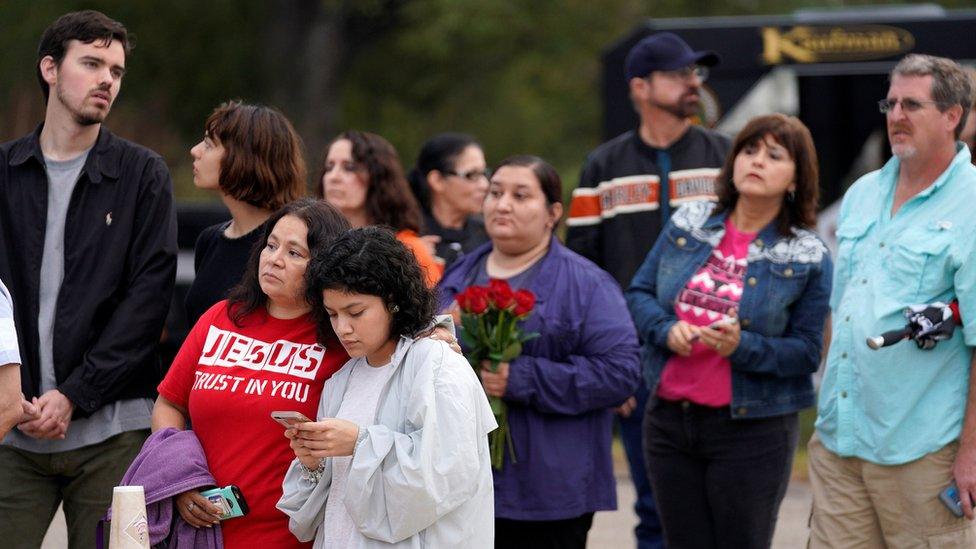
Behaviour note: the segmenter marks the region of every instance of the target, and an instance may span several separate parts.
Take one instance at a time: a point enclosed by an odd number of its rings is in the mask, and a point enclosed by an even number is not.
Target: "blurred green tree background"
[[[107,125],[118,134],[151,147],[168,159],[181,200],[213,198],[192,188],[188,149],[201,138],[203,120],[218,103],[234,98],[278,106],[294,122],[305,142],[310,178],[317,174],[324,144],[344,128],[358,128],[382,134],[397,147],[408,169],[426,137],[447,130],[471,132],[483,142],[490,164],[514,152],[539,154],[554,163],[572,188],[586,153],[600,142],[601,109],[598,85],[601,51],[647,18],[788,13],[800,7],[837,7],[878,2],[779,0],[533,0],[292,0],[134,1],[130,0],[40,1],[2,0],[0,12],[0,140],[9,140],[29,131],[43,118],[43,103],[36,79],[36,47],[42,30],[60,14],[77,9],[97,9],[123,22],[137,37],[123,89]],[[946,8],[973,7],[976,1],[940,1]]]

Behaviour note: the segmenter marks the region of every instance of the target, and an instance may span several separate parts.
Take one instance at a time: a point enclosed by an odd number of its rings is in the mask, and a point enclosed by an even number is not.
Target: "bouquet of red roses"
[[[524,289],[514,291],[505,280],[491,279],[488,286],[470,286],[455,297],[461,310],[462,340],[467,348],[467,359],[477,371],[483,368],[483,362],[488,362],[490,371],[496,372],[501,362],[510,362],[521,354],[523,343],[539,335],[535,333],[524,333],[517,323],[528,317],[534,308],[536,297],[531,291]],[[492,467],[502,469],[505,449],[507,446],[512,463],[516,462],[514,449],[507,421],[507,408],[502,398],[489,396],[489,402],[499,427],[489,435]]]

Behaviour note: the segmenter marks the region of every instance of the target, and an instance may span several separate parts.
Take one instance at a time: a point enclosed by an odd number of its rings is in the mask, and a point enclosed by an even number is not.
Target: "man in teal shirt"
[[[960,66],[949,59],[913,54],[900,61],[892,72],[888,94],[878,105],[885,115],[893,157],[881,170],[865,175],[850,188],[843,200],[837,231],[839,246],[831,304],[831,338],[814,436],[808,447],[814,502],[811,526],[811,547],[974,547],[976,536],[971,520],[976,493],[976,397],[972,347],[976,347],[976,168],[970,162],[970,151],[958,139],[973,99],[972,84]],[[903,310],[907,305],[951,300],[957,298],[965,326],[931,350],[921,350],[908,341],[874,351],[864,343],[867,337],[904,326]],[[956,518],[940,502],[937,495],[955,479],[967,518]]]

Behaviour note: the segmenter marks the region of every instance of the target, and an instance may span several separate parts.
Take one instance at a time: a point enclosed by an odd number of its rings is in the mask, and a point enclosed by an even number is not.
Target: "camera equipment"
[[[902,328],[885,332],[880,335],[867,338],[866,343],[870,348],[875,350],[892,345],[905,339],[912,339],[920,349],[928,350],[934,348],[939,341],[951,338],[956,326],[962,326],[962,320],[959,313],[957,299],[950,303],[936,302],[928,304],[912,305],[902,311],[908,323]]]

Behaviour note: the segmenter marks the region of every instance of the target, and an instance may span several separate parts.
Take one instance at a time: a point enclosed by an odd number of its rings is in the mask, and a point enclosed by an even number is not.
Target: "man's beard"
[[[95,110],[90,113],[82,112],[81,110],[73,108],[67,101],[64,96],[60,86],[55,86],[56,98],[69,112],[77,124],[84,126],[99,124],[103,122],[111,106],[104,111]]]
[[[892,155],[897,157],[901,160],[909,159],[915,157],[918,151],[916,147],[908,145],[892,145],[891,148]],[[901,149],[900,152],[895,149]]]
[[[674,116],[681,119],[690,118],[698,114],[700,106],[700,100],[692,101],[685,100],[685,94],[678,101],[672,104],[658,104],[657,106],[661,109],[672,114]],[[697,91],[694,95],[698,95]]]

